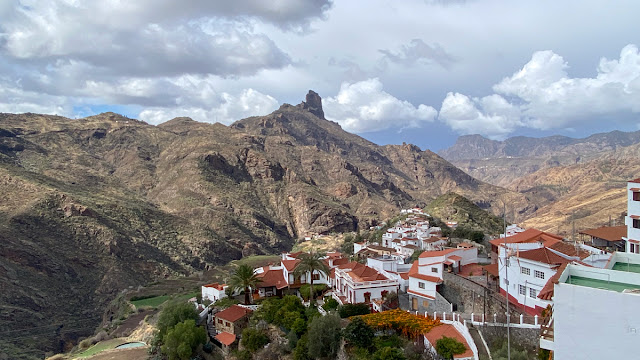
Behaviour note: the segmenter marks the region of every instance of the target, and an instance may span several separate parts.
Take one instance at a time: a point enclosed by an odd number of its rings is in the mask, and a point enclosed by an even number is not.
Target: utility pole
[[[506,292],[506,310],[507,332],[507,340],[508,360],[511,360],[510,353],[510,324],[509,301],[509,287],[510,285],[508,279],[509,257],[507,246],[506,237],[507,239],[506,232],[506,205],[503,201],[503,220],[504,240],[505,262],[505,270]]]

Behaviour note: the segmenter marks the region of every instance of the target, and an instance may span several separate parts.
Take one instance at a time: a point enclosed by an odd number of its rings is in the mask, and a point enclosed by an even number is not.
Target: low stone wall
[[[538,329],[517,328],[511,327],[510,332],[511,343],[528,350],[536,352],[539,348],[540,330]],[[475,326],[482,334],[484,338],[490,347],[496,343],[500,343],[506,340],[507,332],[506,327],[498,326],[485,325],[483,326]]]
[[[456,312],[466,314],[472,314],[470,313],[480,314],[484,312],[488,315],[496,313],[499,314],[504,314],[506,310],[506,299],[498,293],[480,283],[482,278],[475,277],[471,279],[451,273],[444,273],[443,278],[444,282],[440,287],[440,292],[447,301],[453,304]],[[514,308],[509,310],[513,317],[521,314]]]

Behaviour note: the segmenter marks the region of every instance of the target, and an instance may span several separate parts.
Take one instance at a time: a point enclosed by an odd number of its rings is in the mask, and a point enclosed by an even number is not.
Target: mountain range
[[[484,210],[500,209],[505,202],[523,219],[534,213],[538,206],[534,198],[475,179],[436,154],[409,144],[380,146],[342,130],[338,124],[325,119],[320,96],[311,90],[300,105],[284,104],[272,114],[240,120],[230,126],[197,122],[187,118],[176,118],[156,126],[109,112],[81,119],[37,114],[0,114],[0,288],[0,333],[8,334],[0,339],[0,348],[25,350],[25,358],[41,357],[44,351],[63,351],[81,336],[91,335],[100,322],[101,309],[121,291],[163,277],[189,274],[251,254],[274,253],[290,249],[297,239],[307,234],[350,231],[371,226],[409,206],[423,206],[438,196],[451,192],[463,195]],[[45,325],[54,327],[25,334],[24,330]]]
[[[524,194],[540,207],[520,225],[570,236],[573,229],[580,230],[616,223],[623,224],[623,218],[626,211],[626,182],[637,177],[640,172],[640,131],[630,132],[613,131],[593,135],[580,139],[557,136],[543,138],[515,137],[500,141],[489,140],[479,135],[460,136],[454,146],[439,152],[442,156],[475,178]],[[522,220],[515,216],[511,216],[511,221]]]

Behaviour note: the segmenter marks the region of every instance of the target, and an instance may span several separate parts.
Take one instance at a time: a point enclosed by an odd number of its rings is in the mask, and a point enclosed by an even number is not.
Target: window
[[[521,268],[521,273],[526,275],[530,275],[530,268],[522,267]]]
[[[536,290],[532,288],[530,288],[529,291],[529,296],[532,298],[536,298],[537,294],[537,290]]]
[[[633,228],[640,229],[640,219],[633,219],[632,224]]]
[[[536,270],[534,271],[534,275],[536,278],[545,279],[545,275],[544,272]]]
[[[320,274],[313,274],[312,276],[313,280],[319,280],[320,278]]]
[[[519,294],[522,295],[526,295],[526,287],[523,285],[519,285]]]
[[[423,306],[424,308],[428,308],[429,304],[430,303],[426,300],[423,300]]]
[[[640,201],[640,192],[636,191],[634,191],[633,194],[633,201]]]
[[[504,281],[505,285],[507,285],[508,287],[509,283],[509,282],[506,278]]]
[[[425,283],[421,282],[419,282],[418,285],[420,289],[425,289]]]
[[[228,327],[232,325],[228,322],[227,321],[225,325]]]
[[[433,273],[438,273],[438,268],[436,267],[432,267],[431,270]]]
[[[218,323],[220,324],[224,324],[223,323],[222,319],[218,319]]]
[[[629,245],[629,251],[630,253],[634,253],[635,251],[635,244],[631,243]]]

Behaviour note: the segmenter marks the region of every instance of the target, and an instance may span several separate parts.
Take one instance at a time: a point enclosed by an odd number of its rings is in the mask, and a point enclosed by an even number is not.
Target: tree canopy
[[[157,325],[158,331],[158,338],[163,339],[168,330],[180,323],[186,320],[197,320],[198,315],[193,305],[186,302],[173,302],[165,305],[160,314]]]
[[[326,278],[330,271],[328,266],[322,258],[325,255],[318,253],[302,253],[298,258],[300,261],[293,272],[295,276],[305,276],[308,272],[310,275],[310,287],[314,290],[313,283],[313,276],[314,272],[324,274]],[[311,296],[310,301],[312,304],[315,303],[315,296]]]
[[[235,290],[240,290],[244,291],[245,305],[251,304],[251,290],[256,288],[258,283],[261,281],[254,273],[253,268],[247,264],[241,264],[236,270],[230,279],[230,286]]]
[[[168,356],[169,360],[188,360],[199,345],[205,343],[207,339],[204,328],[195,326],[195,320],[190,319],[179,323],[169,329],[163,339],[162,352]]]

